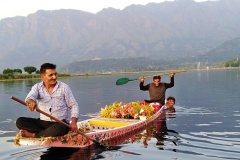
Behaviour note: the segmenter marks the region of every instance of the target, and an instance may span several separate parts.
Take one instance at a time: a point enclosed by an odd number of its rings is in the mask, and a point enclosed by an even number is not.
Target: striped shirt
[[[52,94],[49,93],[42,82],[35,84],[27,96],[26,99],[31,99],[38,103],[37,104],[38,108],[43,111],[61,120],[65,119],[69,122],[69,116],[68,110],[71,109],[71,118],[74,117],[79,118],[79,108],[77,103],[68,85],[62,82],[58,81],[57,82],[57,83],[53,90]],[[46,116],[42,114],[40,114],[40,119],[43,120],[49,121],[53,121],[53,120]]]

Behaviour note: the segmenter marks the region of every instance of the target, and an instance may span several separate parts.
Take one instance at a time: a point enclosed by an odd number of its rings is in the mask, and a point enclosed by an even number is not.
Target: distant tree
[[[38,70],[34,73],[39,74],[41,72]]]
[[[24,66],[24,71],[30,74],[31,74],[37,70],[36,67],[30,66],[26,66],[25,68]]]
[[[232,67],[239,67],[239,61],[235,61],[232,63]]]
[[[16,72],[22,74],[22,70],[18,68],[17,69],[13,69],[13,72]]]
[[[230,61],[226,61],[224,66],[227,67],[231,66],[230,65]]]
[[[13,72],[13,70],[9,68],[3,70],[3,74],[12,74]]]
[[[240,60],[236,59],[232,59],[234,60],[228,60],[226,61],[224,66],[227,67],[239,67],[240,63]]]

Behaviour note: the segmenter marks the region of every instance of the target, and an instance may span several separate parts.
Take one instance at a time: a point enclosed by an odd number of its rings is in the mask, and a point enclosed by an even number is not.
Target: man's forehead
[[[48,74],[52,74],[56,73],[56,70],[54,69],[46,69],[45,73]]]

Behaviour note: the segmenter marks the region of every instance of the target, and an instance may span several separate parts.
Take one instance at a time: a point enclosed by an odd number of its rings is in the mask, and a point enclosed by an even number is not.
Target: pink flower
[[[133,117],[135,118],[133,119],[135,119],[139,118],[139,114],[137,113],[135,113]]]
[[[125,106],[121,106],[119,109],[119,112],[123,118],[127,113],[126,109],[125,111]]]
[[[115,111],[111,112],[110,116],[111,114],[111,117],[117,117],[118,115],[119,114]]]
[[[133,108],[134,107],[130,106],[128,108],[127,106],[127,111],[132,117],[134,113],[133,112]]]

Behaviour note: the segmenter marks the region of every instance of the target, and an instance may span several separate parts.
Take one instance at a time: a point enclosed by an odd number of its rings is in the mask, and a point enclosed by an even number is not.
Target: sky
[[[69,9],[73,9],[85,11],[93,13],[96,13],[104,8],[106,8],[110,7],[122,10],[123,9],[127,6],[131,5],[132,4],[138,4],[145,5],[152,2],[158,3],[166,1],[175,1],[173,0],[0,0],[0,19],[11,17],[20,16],[26,16],[29,14],[34,13],[39,10],[50,10]],[[207,0],[194,0],[197,2],[205,1]]]

